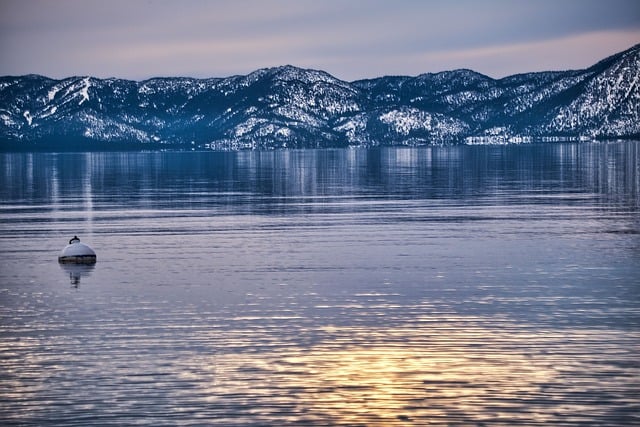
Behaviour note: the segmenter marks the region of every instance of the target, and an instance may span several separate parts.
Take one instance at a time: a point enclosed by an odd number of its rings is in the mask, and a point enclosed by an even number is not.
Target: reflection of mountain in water
[[[301,209],[326,209],[331,202],[346,199],[367,199],[372,194],[388,194],[400,199],[454,199],[508,196],[511,189],[554,192],[590,193],[610,203],[622,198],[638,209],[638,166],[640,141],[611,143],[563,143],[508,146],[464,146],[442,147],[268,151],[225,153],[157,153],[5,154],[0,157],[5,182],[25,182],[23,186],[1,185],[0,199],[20,199],[49,202],[54,210],[64,198],[67,207],[75,201],[79,210],[97,211],[103,206],[141,206],[160,209],[215,209],[223,212],[232,199],[236,213],[240,204],[245,204],[247,213],[268,212],[281,206],[293,208],[303,199],[307,202]],[[319,203],[307,203],[314,197]]]

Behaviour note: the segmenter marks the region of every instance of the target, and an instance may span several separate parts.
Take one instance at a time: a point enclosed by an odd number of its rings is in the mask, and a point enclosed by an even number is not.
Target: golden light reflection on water
[[[624,378],[633,383],[633,375],[615,373],[606,361],[607,348],[602,348],[603,368],[611,375],[600,377],[602,384],[590,378],[574,378],[572,372],[581,372],[593,359],[581,361],[580,357],[587,358],[585,343],[611,342],[611,330],[605,339],[593,331],[550,332],[534,333],[509,329],[502,333],[477,327],[471,329],[439,328],[433,335],[425,336],[414,328],[399,328],[373,332],[364,329],[330,327],[330,331],[336,338],[350,336],[353,342],[370,342],[370,344],[349,344],[339,339],[324,342],[307,349],[286,349],[269,353],[233,354],[218,354],[212,362],[216,368],[216,382],[208,391],[213,401],[239,395],[250,396],[256,414],[266,415],[272,407],[288,408],[288,422],[319,425],[326,422],[335,425],[418,425],[463,423],[512,424],[536,424],[571,420],[579,423],[582,415],[594,411],[593,401],[600,386],[627,389],[631,384],[614,383]]]
[[[0,342],[3,369],[0,381],[0,402],[12,409],[4,418],[19,421],[32,416],[35,426],[66,404],[73,415],[85,411],[86,406],[103,421],[118,417],[130,421],[141,411],[153,426],[170,415],[177,425],[347,425],[351,426],[450,425],[633,425],[638,419],[640,376],[639,349],[640,333],[613,328],[562,329],[514,323],[506,319],[445,315],[420,316],[405,326],[310,326],[301,329],[299,318],[280,316],[278,321],[257,315],[236,317],[220,325],[183,325],[178,334],[161,327],[122,328],[121,320],[114,320],[77,336],[58,335]],[[86,351],[77,352],[79,342]],[[140,353],[131,357],[132,348]]]

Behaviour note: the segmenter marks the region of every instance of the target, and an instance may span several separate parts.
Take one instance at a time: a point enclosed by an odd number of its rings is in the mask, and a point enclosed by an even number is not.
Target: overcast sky
[[[469,68],[496,78],[521,72],[586,68],[600,59],[640,43],[640,0],[253,0],[0,0],[0,75],[40,74],[55,78],[82,75],[140,80],[156,76],[220,77],[248,73],[260,68],[289,64],[326,71],[340,79],[350,80],[388,75],[410,75],[462,68]]]

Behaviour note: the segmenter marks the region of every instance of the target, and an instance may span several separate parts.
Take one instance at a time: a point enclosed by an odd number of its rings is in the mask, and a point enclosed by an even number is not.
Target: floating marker
[[[94,264],[97,259],[95,251],[92,248],[85,244],[80,242],[80,239],[75,235],[69,242],[69,243],[62,251],[58,259],[59,263]]]

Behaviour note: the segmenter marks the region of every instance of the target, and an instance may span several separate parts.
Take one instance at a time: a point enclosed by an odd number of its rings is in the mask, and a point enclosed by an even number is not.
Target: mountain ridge
[[[409,76],[386,76],[349,82],[338,79],[325,71],[301,68],[290,65],[258,69],[246,75],[200,79],[185,77],[156,77],[140,81],[112,78],[100,79],[89,76],[76,76],[58,80],[36,74],[0,77],[0,149],[76,148],[196,148],[233,149],[325,147],[363,145],[408,145],[454,143],[511,143],[536,140],[573,139],[631,138],[640,136],[640,48],[640,44],[603,59],[583,70],[554,71],[523,73],[496,79],[468,69],[462,69]]]

